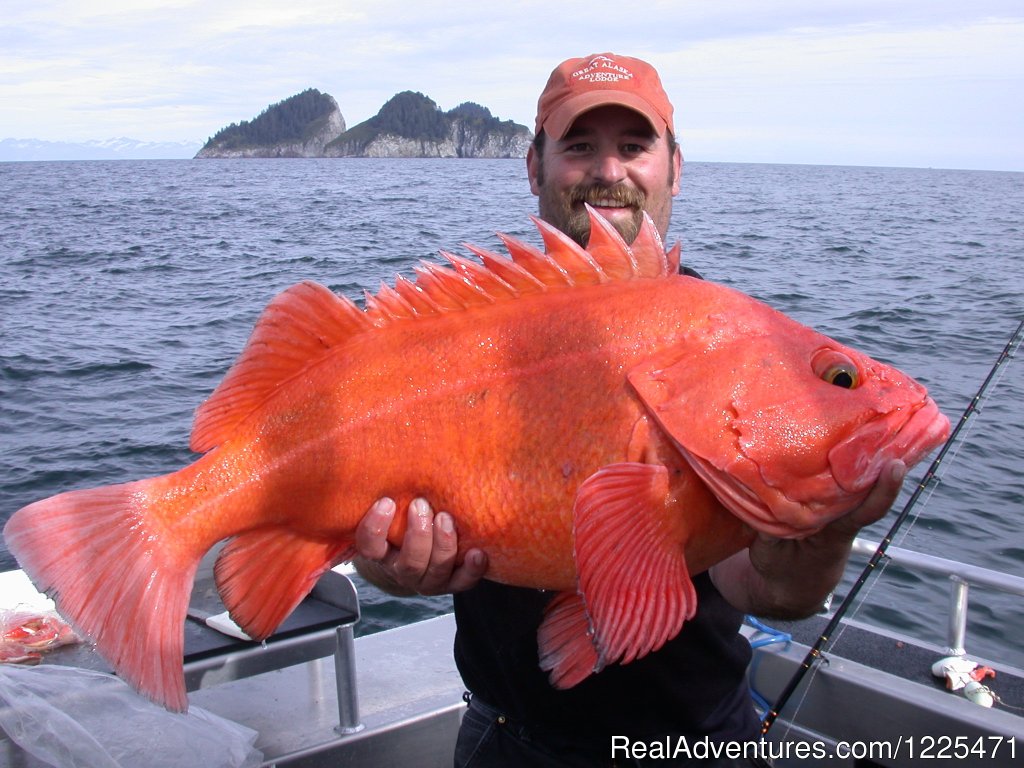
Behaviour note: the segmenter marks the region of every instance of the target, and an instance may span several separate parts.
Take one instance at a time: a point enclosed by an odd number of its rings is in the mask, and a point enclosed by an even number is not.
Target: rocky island
[[[307,90],[268,107],[253,120],[233,123],[217,132],[197,154],[195,158],[244,158],[323,157],[324,146],[346,130],[346,125],[337,103],[331,96],[314,89]]]
[[[231,124],[209,139],[195,158],[366,157],[524,158],[533,136],[528,127],[495,118],[487,108],[468,101],[446,112],[424,94],[408,91],[397,94],[386,103],[375,116],[347,130],[345,121],[334,98],[315,89],[308,90],[270,106],[254,119]]]

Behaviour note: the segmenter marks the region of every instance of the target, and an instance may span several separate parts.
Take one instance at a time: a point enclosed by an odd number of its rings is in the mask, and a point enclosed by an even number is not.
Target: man
[[[456,767],[634,765],[622,749],[613,757],[613,735],[644,742],[709,739],[718,742],[756,740],[759,729],[744,675],[751,649],[738,630],[744,613],[789,618],[813,614],[841,577],[852,539],[860,528],[882,517],[896,497],[906,468],[893,461],[866,502],[813,537],[799,542],[759,536],[750,547],[693,578],[698,592],[698,614],[662,649],[628,665],[612,665],[569,690],[554,690],[538,665],[536,631],[551,593],[502,585],[486,580],[486,553],[470,549],[458,563],[456,519],[446,512],[434,513],[422,499],[410,504],[408,530],[401,549],[392,548],[383,538],[396,511],[389,499],[380,500],[370,509],[357,531],[358,569],[371,581],[394,593],[453,594],[457,626],[454,656],[471,695],[456,747]],[[654,68],[641,60],[604,53],[566,61],[554,70],[539,100],[534,142],[526,158],[531,191],[538,197],[540,216],[585,245],[589,226],[583,205],[588,202],[630,242],[635,238],[645,209],[665,238],[674,196],[679,193],[682,157],[675,140],[673,110]],[[743,758],[717,765],[759,765]],[[658,759],[656,765],[684,764]]]

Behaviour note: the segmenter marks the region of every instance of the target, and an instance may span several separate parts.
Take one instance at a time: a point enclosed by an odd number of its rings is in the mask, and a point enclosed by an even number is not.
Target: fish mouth
[[[830,470],[838,485],[849,494],[863,493],[875,484],[884,464],[894,459],[902,460],[907,466],[913,465],[929,452],[947,439],[950,431],[950,423],[932,398],[928,397],[908,409],[895,409],[878,417],[863,425],[847,438],[829,450],[828,458]]]
[[[814,533],[861,502],[878,480],[883,465],[897,458],[910,467],[947,439],[950,431],[949,421],[929,396],[917,403],[882,414],[862,426],[828,452],[827,468],[813,477],[796,478],[791,489],[786,489],[767,482],[753,460],[743,455],[735,457],[732,466],[720,467],[676,444],[679,451],[720,502],[732,513],[757,530],[781,538],[800,538]],[[755,489],[744,482],[739,475],[760,478]]]

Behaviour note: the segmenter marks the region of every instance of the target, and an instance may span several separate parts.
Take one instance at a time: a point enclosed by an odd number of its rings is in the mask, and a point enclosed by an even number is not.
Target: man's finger
[[[405,535],[397,558],[394,563],[396,577],[401,584],[419,591],[421,582],[430,564],[433,545],[433,511],[425,499],[417,498],[410,503],[407,514],[407,525]]]
[[[378,500],[371,506],[357,527],[355,534],[355,544],[358,555],[369,560],[382,560],[388,552],[387,532],[393,520],[396,510],[396,506],[393,500],[385,497]]]
[[[488,566],[487,554],[483,550],[471,549],[466,552],[464,562],[453,570],[447,586],[447,591],[452,593],[466,590],[476,585],[485,574]]]
[[[448,587],[458,551],[454,520],[448,512],[439,512],[433,517],[432,548],[427,569],[420,582],[419,591],[425,595],[446,593],[450,591]]]
[[[860,527],[866,526],[882,518],[895,502],[898,496],[907,472],[907,467],[902,461],[894,460],[884,467],[877,483],[856,513],[856,519],[851,521],[858,523]]]
[[[908,468],[902,461],[893,460],[884,466],[877,482],[863,502],[855,509],[833,523],[837,532],[852,537],[856,535],[860,529],[882,519],[896,501]]]

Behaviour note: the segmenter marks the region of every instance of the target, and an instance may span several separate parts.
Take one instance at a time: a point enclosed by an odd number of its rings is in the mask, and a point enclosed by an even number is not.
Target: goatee
[[[627,243],[632,243],[639,231],[642,221],[645,200],[645,196],[634,188],[619,183],[611,187],[598,184],[573,186],[561,199],[561,220],[559,228],[578,243],[585,246],[589,239],[590,231],[589,217],[583,206],[583,202],[595,207],[612,205],[632,208],[632,216],[626,220],[609,220]]]

